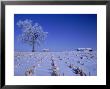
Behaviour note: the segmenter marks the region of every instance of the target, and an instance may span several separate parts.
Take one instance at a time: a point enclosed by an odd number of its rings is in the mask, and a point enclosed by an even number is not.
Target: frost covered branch
[[[20,19],[17,23],[17,26],[21,29],[22,33],[22,34],[19,35],[19,40],[20,40],[24,43],[26,43],[32,46],[32,52],[36,51],[35,50],[35,46],[36,44],[39,45],[44,41],[47,36],[48,32],[44,32],[42,28],[42,26],[37,23],[33,23],[32,20],[27,19],[23,21],[21,20]]]

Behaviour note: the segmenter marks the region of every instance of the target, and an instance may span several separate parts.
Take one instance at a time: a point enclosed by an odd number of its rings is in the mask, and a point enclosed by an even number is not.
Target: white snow
[[[81,73],[83,73],[82,77],[83,76],[96,76],[97,74],[97,58],[96,51],[67,51],[65,52],[15,52],[14,59],[14,75],[17,76],[50,76],[54,76],[53,72],[54,73],[58,76],[81,76]],[[77,73],[75,72],[80,71]]]

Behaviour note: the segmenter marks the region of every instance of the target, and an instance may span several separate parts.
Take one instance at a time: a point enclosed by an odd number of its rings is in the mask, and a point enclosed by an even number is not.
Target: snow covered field
[[[14,75],[17,76],[96,76],[97,74],[97,52],[95,51],[79,51],[75,50],[75,51],[56,52],[15,52],[14,59]]]

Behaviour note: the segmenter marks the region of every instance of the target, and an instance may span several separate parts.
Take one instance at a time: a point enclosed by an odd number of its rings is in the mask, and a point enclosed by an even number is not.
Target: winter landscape
[[[97,16],[94,14],[82,15],[76,14],[78,15],[71,14],[73,15],[59,14],[49,14],[51,15],[47,14],[42,15],[42,14],[37,15],[29,14],[15,14],[14,19],[15,17],[15,21],[14,28],[15,29],[14,36],[14,64],[14,75],[17,76],[97,76],[97,25]]]
[[[78,51],[62,52],[34,52],[36,53],[28,52],[15,52],[15,75],[21,76],[30,75],[37,76],[35,75],[40,76],[53,76],[51,75],[56,76],[95,76],[97,73],[97,64],[96,51],[93,51],[85,50],[83,51]]]

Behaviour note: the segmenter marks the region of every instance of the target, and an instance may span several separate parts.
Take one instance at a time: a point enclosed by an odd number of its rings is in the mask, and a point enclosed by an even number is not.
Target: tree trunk
[[[32,52],[35,52],[35,45],[34,38],[33,36],[33,41],[32,48]]]
[[[35,48],[33,43],[32,50],[32,52],[35,52]]]

